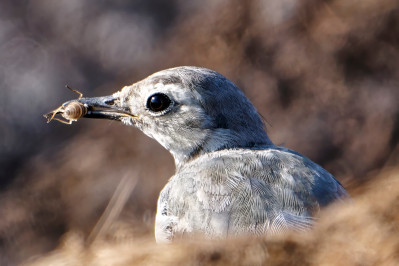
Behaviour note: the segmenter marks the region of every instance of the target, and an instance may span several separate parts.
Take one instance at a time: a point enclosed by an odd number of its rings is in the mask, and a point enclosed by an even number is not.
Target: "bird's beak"
[[[107,119],[116,120],[120,121],[122,117],[130,117],[137,118],[137,116],[131,114],[129,108],[116,105],[119,102],[116,96],[113,95],[109,96],[88,98],[82,98],[75,100],[83,105],[87,110],[86,114],[81,117],[88,118]]]
[[[83,98],[81,93],[72,89],[70,89],[80,94],[79,98],[77,99],[66,102],[56,109],[44,115],[48,123],[54,120],[67,124],[71,124],[72,122],[77,120],[83,117],[88,118],[108,119],[120,121],[124,118],[139,118],[131,113],[129,108],[125,106],[121,106],[120,101],[116,95],[116,94],[109,96],[89,98]],[[56,117],[57,114],[61,115],[61,117]]]

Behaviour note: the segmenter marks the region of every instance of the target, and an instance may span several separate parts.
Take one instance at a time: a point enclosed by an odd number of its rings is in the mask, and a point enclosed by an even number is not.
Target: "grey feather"
[[[227,149],[209,153],[187,163],[170,180],[165,188],[166,194],[161,194],[160,203],[168,206],[166,215],[177,217],[184,227],[179,229],[192,233],[205,232],[213,236],[224,236],[246,234],[274,234],[288,229],[305,230],[313,224],[313,217],[326,202],[330,202],[341,197],[343,188],[329,173],[306,158],[284,148],[269,145],[257,150],[239,149]],[[213,222],[216,218],[220,221],[216,226]],[[328,189],[320,187],[328,184]]]
[[[262,120],[254,107],[238,87],[221,75],[211,70],[195,67],[179,67],[161,71],[106,98],[108,102],[112,97],[112,107],[132,115],[121,115],[120,119],[123,123],[137,127],[169,150],[174,157],[176,166],[176,173],[170,179],[159,195],[155,234],[158,242],[168,242],[181,235],[201,234],[213,238],[233,236],[245,234],[274,234],[288,230],[305,230],[311,227],[320,208],[338,199],[347,197],[346,191],[334,177],[321,167],[302,155],[291,150],[273,145],[266,133]],[[167,98],[167,106],[161,110],[153,110],[147,104],[153,95],[162,95]],[[88,100],[82,99],[81,102],[87,104]]]

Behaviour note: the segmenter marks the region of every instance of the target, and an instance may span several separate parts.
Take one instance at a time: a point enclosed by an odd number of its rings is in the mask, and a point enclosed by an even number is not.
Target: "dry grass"
[[[313,231],[306,235],[292,234],[272,239],[254,238],[231,239],[222,241],[216,241],[202,240],[181,242],[170,245],[156,245],[151,235],[136,237],[126,228],[120,227],[107,237],[96,241],[90,245],[86,245],[83,236],[72,231],[65,234],[59,247],[48,255],[38,258],[26,264],[31,266],[52,265],[209,265],[349,265],[397,265],[399,261],[399,168],[385,170],[379,174],[378,181],[367,184],[361,194],[355,196],[351,201],[338,203],[323,211],[318,224]]]

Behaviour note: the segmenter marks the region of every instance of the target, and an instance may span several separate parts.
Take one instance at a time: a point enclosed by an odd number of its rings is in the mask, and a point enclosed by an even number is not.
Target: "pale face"
[[[124,106],[129,106],[129,112],[135,117],[124,117],[120,120],[125,124],[135,126],[141,130],[147,135],[155,139],[175,156],[184,157],[183,154],[188,155],[193,152],[201,146],[209,133],[215,126],[208,114],[205,111],[198,99],[199,95],[195,95],[195,92],[183,88],[181,84],[166,84],[159,82],[154,84],[145,80],[129,86],[125,87],[120,91],[114,94],[115,98],[115,105]]]

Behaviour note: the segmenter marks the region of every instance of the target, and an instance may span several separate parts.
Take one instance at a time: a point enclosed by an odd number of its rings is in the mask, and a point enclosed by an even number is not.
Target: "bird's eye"
[[[160,112],[165,110],[169,107],[172,102],[168,96],[164,94],[160,93],[156,94],[155,94],[149,97],[147,101],[147,108],[152,111],[155,112]]]

